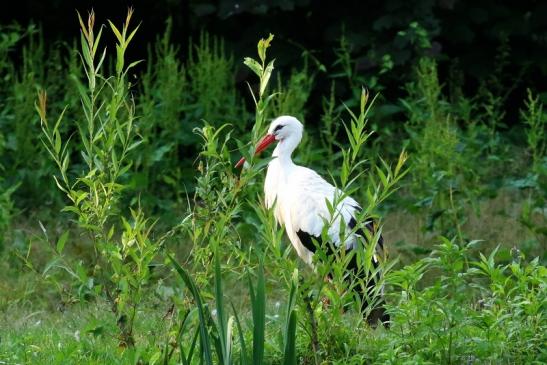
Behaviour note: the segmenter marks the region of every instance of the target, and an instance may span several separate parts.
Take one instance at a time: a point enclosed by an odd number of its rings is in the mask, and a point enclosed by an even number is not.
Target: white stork
[[[276,221],[284,226],[290,241],[300,257],[308,264],[312,265],[312,258],[316,250],[314,240],[328,251],[329,246],[321,242],[321,235],[325,222],[333,221],[328,230],[328,236],[334,246],[338,248],[342,246],[347,252],[358,247],[357,239],[366,244],[366,237],[362,230],[358,229],[353,233],[341,237],[341,222],[347,225],[346,233],[353,231],[357,223],[356,216],[361,210],[360,205],[352,198],[348,196],[341,199],[342,192],[326,181],[314,171],[308,168],[296,165],[291,158],[293,152],[301,141],[303,130],[303,124],[292,116],[281,116],[272,121],[267,133],[256,146],[255,155],[266,149],[271,143],[278,142],[273,154],[274,159],[269,163],[264,188],[266,205],[268,209],[274,206],[274,213]],[[389,317],[382,306],[372,310],[367,321],[374,326],[379,319],[385,326],[389,325]],[[330,215],[326,202],[327,198],[331,204],[335,199],[339,201],[335,210],[337,212],[334,218]],[[357,270],[356,254],[348,265],[348,270]],[[368,221],[365,226],[374,235],[374,229],[372,221]],[[382,249],[383,241],[381,236],[378,240],[377,248]],[[237,168],[244,164],[245,159],[243,158],[236,164]],[[363,306],[367,305],[364,293],[359,293],[363,299]],[[373,263],[375,268],[378,264],[377,258],[374,254]]]

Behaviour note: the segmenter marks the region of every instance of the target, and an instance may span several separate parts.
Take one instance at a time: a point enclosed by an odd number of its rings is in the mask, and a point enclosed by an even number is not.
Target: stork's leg
[[[319,357],[320,351],[320,347],[318,337],[317,323],[316,321],[314,308],[312,306],[312,301],[311,294],[307,295],[304,295],[304,299],[306,307],[306,311],[307,311],[310,318],[311,334],[311,340],[316,364],[319,364],[321,362]]]
[[[375,329],[379,320],[385,328],[389,328],[390,322],[390,317],[385,308],[385,301],[382,294],[374,293],[374,290],[377,285],[381,285],[380,280],[379,273],[374,277],[368,277],[368,273],[363,272],[363,268],[359,269],[356,255],[354,255],[348,264],[347,269],[350,273],[347,277],[347,281],[363,280],[366,284],[366,288],[364,288],[360,285],[354,285],[353,290],[361,297],[361,311],[366,318],[368,324]],[[382,295],[379,301],[374,300],[374,307],[370,310],[367,308],[371,305],[370,301],[371,297],[377,296]],[[378,263],[374,261],[372,263],[375,270],[378,268]]]
[[[310,338],[314,354],[316,364],[321,363],[319,353],[320,355],[320,347],[318,337],[318,333],[317,322],[315,317],[314,298],[314,290],[306,290],[306,285],[304,285],[304,280],[303,276],[299,275],[299,279],[300,285],[299,284],[300,294],[304,301],[305,305],[306,311],[309,317],[310,327]]]

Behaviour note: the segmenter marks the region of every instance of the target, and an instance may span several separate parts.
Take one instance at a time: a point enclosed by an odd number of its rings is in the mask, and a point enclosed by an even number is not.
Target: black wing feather
[[[314,253],[316,252],[316,246],[313,241],[314,238],[318,243],[318,244],[322,245],[322,240],[320,236],[314,236],[302,230],[300,230],[296,232],[296,233],[303,246],[311,252]]]
[[[296,232],[299,239],[304,247],[310,251],[310,252],[315,253],[317,249],[316,243],[314,243],[314,239],[320,247],[324,249],[326,254],[330,256],[330,255],[334,254],[333,245],[329,243],[324,243],[321,236],[312,235],[300,229],[300,230]]]

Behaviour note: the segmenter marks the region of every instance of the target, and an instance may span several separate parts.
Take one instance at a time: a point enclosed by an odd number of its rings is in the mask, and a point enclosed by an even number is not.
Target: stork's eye
[[[278,125],[274,128],[274,132],[276,132],[280,130],[285,126],[283,125]]]

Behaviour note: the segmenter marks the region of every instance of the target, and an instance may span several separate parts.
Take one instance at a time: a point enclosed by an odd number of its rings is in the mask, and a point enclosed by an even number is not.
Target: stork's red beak
[[[255,156],[259,154],[275,141],[275,135],[271,134],[266,134],[259,142],[256,147],[254,155],[256,155]],[[240,168],[244,163],[246,158],[242,157],[235,166],[236,168]]]

